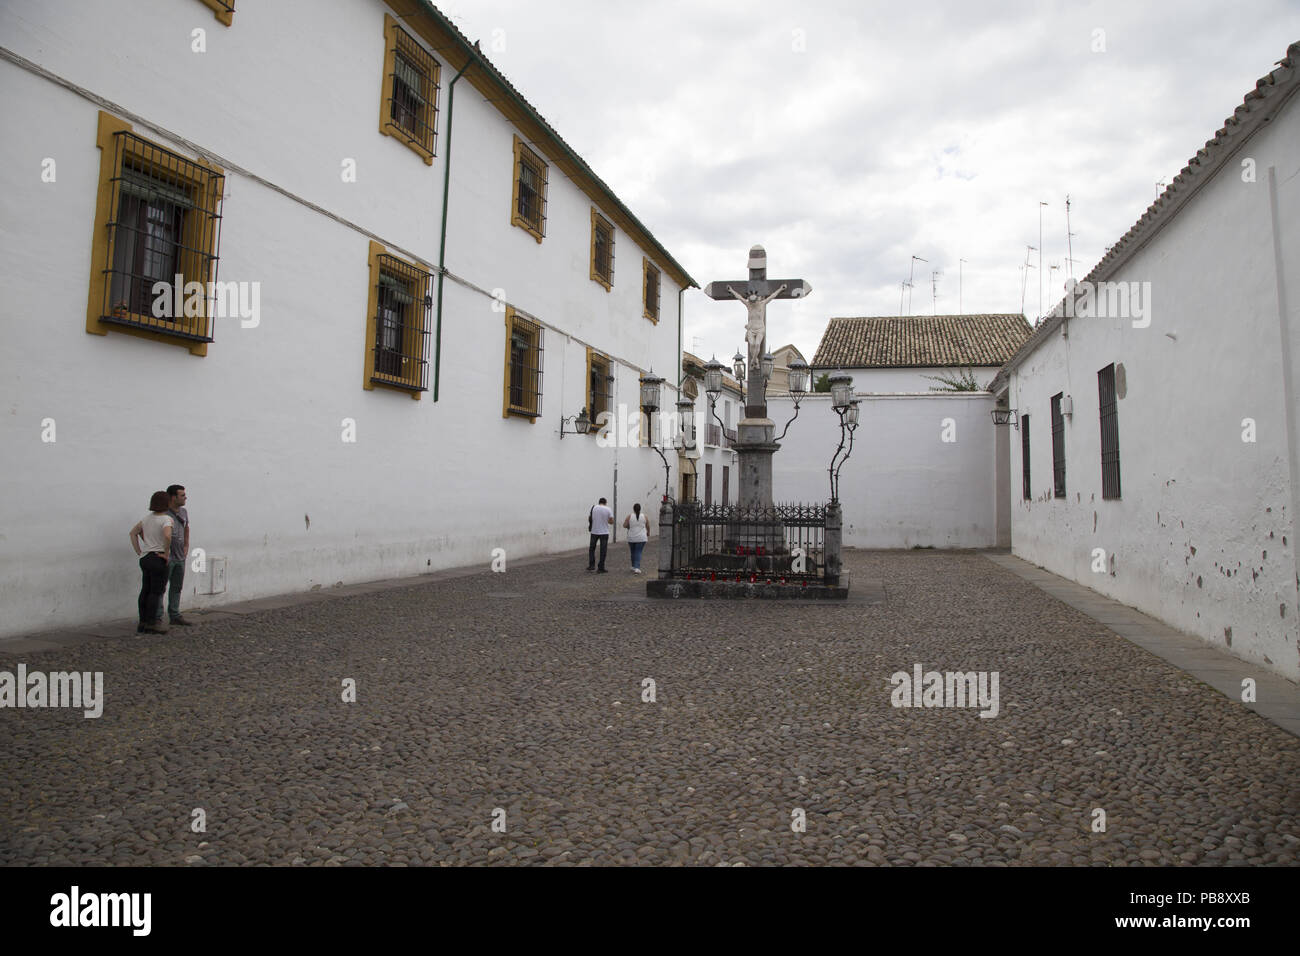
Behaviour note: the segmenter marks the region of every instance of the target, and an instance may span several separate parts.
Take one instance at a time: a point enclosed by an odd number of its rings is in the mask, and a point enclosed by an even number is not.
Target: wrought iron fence
[[[704,505],[697,499],[675,505],[671,573],[673,577],[726,579],[732,576],[791,581],[823,581],[826,577],[826,530],[827,508],[825,504],[778,504],[769,508],[751,508],[735,505]]]

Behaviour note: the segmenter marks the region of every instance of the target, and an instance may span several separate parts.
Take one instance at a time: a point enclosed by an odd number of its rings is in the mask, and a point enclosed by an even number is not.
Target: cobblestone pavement
[[[0,863],[49,864],[785,864],[1293,864],[1300,835],[1300,741],[975,553],[848,552],[855,583],[883,582],[888,600],[871,605],[636,601],[646,578],[627,575],[625,553],[613,548],[610,575],[584,574],[584,556],[216,620],[167,635],[106,639],[20,658],[31,669],[104,671],[106,705],[99,720],[72,710],[0,710]],[[977,708],[893,708],[890,675],[919,663],[927,670],[998,671],[1000,712],[982,719]],[[342,702],[342,679],[356,680],[357,702]],[[1106,832],[1091,832],[1095,807],[1106,811]],[[206,833],[190,832],[195,808],[206,814]],[[806,833],[791,830],[795,807],[806,812]],[[642,702],[644,678],[655,680],[656,702]],[[504,809],[505,833],[492,831],[494,809]]]

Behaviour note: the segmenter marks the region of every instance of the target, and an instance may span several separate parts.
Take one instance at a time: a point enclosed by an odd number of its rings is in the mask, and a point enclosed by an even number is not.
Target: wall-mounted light
[[[585,406],[576,416],[561,417],[561,427],[560,434],[561,440],[566,433],[565,428],[566,423],[573,425],[573,429],[570,433],[585,435],[589,433],[591,423],[586,410]]]
[[[995,426],[1005,426],[1009,424],[1014,426],[1018,431],[1017,409],[1011,408],[995,408],[991,410],[992,420]]]

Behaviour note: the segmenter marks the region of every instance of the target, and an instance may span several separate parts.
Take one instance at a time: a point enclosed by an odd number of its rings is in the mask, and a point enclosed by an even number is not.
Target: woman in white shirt
[[[648,519],[642,512],[641,505],[638,503],[633,505],[633,513],[626,517],[623,526],[628,532],[627,540],[629,545],[633,573],[641,574],[641,556],[647,542],[649,533],[649,524]]]
[[[152,495],[149,507],[150,512],[129,531],[132,547],[140,557],[140,566],[142,573],[142,586],[138,601],[139,622],[136,632],[167,633],[168,629],[162,624],[162,605],[167,582],[167,563],[174,523],[169,514],[170,498],[166,491],[157,491]]]

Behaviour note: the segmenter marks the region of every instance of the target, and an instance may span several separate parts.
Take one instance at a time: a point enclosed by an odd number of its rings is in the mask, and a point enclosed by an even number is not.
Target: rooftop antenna
[[[932,271],[932,314],[937,316],[937,279],[942,275],[942,271]]]
[[[899,317],[903,316],[904,299],[906,290],[908,286],[908,282],[904,280],[900,282],[900,304]]]
[[[1039,261],[1038,265],[1039,277],[1039,291],[1038,314],[1040,317],[1043,312],[1043,288],[1042,265],[1042,233],[1043,229],[1042,218],[1042,209],[1049,204],[1040,200],[1039,205]]]
[[[1034,268],[1030,263],[1030,252],[1036,251],[1034,246],[1027,245],[1026,259],[1025,263],[1022,267],[1023,272],[1022,283],[1022,306],[1021,311],[1024,315],[1025,300],[1027,285],[1027,273],[1029,268]]]
[[[912,312],[911,291],[913,287],[914,271],[915,262],[920,261],[928,264],[928,260],[913,255],[909,273],[909,279],[907,284],[908,292],[908,307],[907,311],[910,316]]]
[[[1074,261],[1072,257],[1072,238],[1075,234],[1070,231],[1070,209],[1071,203],[1068,193],[1065,200],[1065,205],[1067,225],[1067,255],[1066,260],[1068,276],[1072,279],[1072,266]]]

